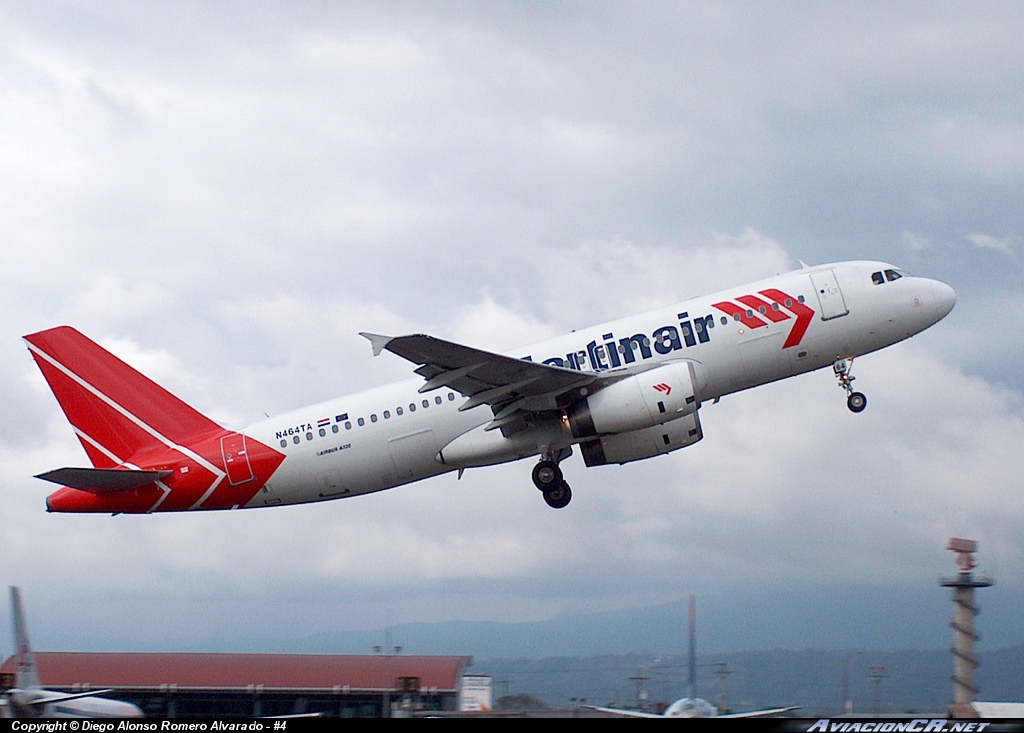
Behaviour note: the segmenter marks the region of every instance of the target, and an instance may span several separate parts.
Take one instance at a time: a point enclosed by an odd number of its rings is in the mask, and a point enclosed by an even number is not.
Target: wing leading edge
[[[418,365],[415,371],[427,381],[420,389],[421,394],[444,386],[457,391],[468,399],[458,409],[462,411],[486,404],[492,408],[495,418],[487,429],[502,428],[504,433],[517,432],[516,422],[522,419],[524,413],[558,410],[585,396],[590,386],[597,382],[615,381],[625,375],[610,377],[527,361],[465,346],[423,334],[391,337],[363,332],[359,334],[371,341],[375,356],[386,350]]]

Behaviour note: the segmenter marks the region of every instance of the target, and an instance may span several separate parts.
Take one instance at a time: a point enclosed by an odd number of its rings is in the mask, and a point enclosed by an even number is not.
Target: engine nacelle
[[[572,434],[576,439],[600,435],[631,432],[662,424],[696,412],[700,405],[697,387],[698,381],[693,361],[670,363],[616,382],[573,404],[566,410]]]
[[[700,441],[703,437],[698,414],[694,412],[683,417],[655,426],[640,430],[611,435],[579,443],[586,467],[590,467],[615,463],[622,464],[668,453]]]

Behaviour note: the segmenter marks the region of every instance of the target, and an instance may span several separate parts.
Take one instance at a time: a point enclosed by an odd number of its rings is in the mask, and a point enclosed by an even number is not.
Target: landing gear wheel
[[[570,503],[572,496],[571,490],[569,486],[566,482],[562,481],[555,487],[544,491],[543,494],[545,501],[551,508],[558,509],[564,508]]]
[[[542,491],[555,490],[563,481],[563,474],[555,461],[541,460],[534,468],[532,474],[532,479],[536,487]]]
[[[853,391],[852,383],[855,379],[850,372],[852,368],[853,361],[853,357],[837,359],[833,365],[834,372],[839,382],[839,386],[845,390],[848,396],[847,401],[848,408],[855,413],[860,413],[866,408],[867,402],[866,396],[862,393]]]

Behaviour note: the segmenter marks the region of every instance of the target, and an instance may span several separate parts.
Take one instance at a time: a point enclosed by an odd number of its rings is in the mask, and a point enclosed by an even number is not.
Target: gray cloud
[[[969,14],[924,3],[838,8],[694,4],[510,6],[265,4],[73,5],[55,13],[17,2],[0,11],[0,327],[0,580],[27,586],[40,636],[62,642],[119,636],[125,646],[288,628],[295,634],[379,624],[387,607],[402,621],[462,618],[520,620],[674,600],[693,590],[732,597],[761,593],[765,576],[782,587],[931,580],[949,564],[940,549],[949,533],[976,536],[1012,590],[1021,565],[1020,473],[1022,269],[1013,249],[1022,237],[1021,14],[1000,5],[975,5]],[[812,262],[878,257],[951,282],[960,299],[949,319],[910,343],[858,361],[857,374],[872,403],[866,414],[849,416],[829,374],[814,374],[731,397],[704,410],[705,442],[670,457],[619,468],[586,470],[572,459],[573,505],[557,514],[540,503],[523,464],[473,471],[354,500],[261,512],[120,518],[46,516],[36,472],[83,461],[81,451],[18,338],[64,321],[76,325],[206,413],[230,425],[405,377],[409,365],[386,355],[374,360],[357,331],[425,331],[501,350]],[[86,611],[68,619],[64,608],[77,601]]]

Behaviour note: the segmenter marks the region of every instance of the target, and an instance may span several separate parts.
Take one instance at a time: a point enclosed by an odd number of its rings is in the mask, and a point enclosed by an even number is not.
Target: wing
[[[716,717],[723,718],[756,718],[778,716],[799,709],[801,706],[792,706],[788,707],[751,711],[720,715]]]
[[[640,711],[584,705],[581,705],[580,708],[592,710],[620,717],[635,718],[651,718],[664,719],[664,715]]]
[[[525,427],[524,413],[561,409],[603,385],[625,377],[626,373],[606,376],[591,372],[582,372],[510,357],[465,346],[422,334],[393,337],[367,333],[360,333],[372,343],[375,356],[386,350],[419,365],[415,372],[428,380],[420,389],[421,394],[444,386],[457,391],[469,399],[458,408],[462,411],[486,404],[490,406],[495,416],[487,429],[501,428],[506,435]]]
[[[67,693],[42,689],[25,690],[15,689],[9,690],[10,701],[17,707],[27,707],[40,708],[46,705],[97,696],[112,692],[112,688],[93,690],[85,692],[79,692]]]

